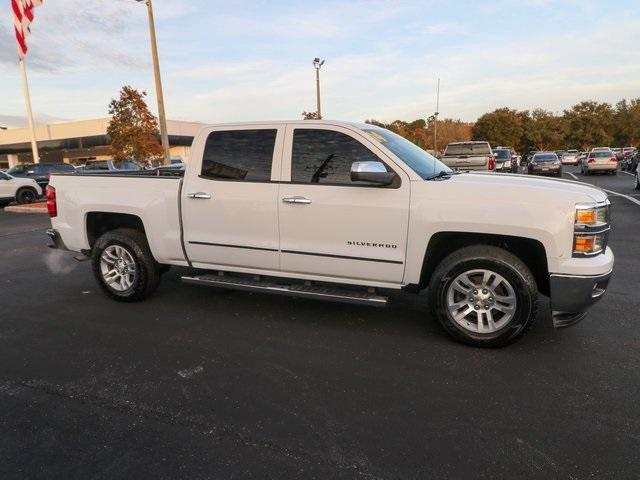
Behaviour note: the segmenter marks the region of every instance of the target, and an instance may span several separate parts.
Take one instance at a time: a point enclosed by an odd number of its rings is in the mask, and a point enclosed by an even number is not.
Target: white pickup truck
[[[419,292],[425,288],[432,312],[447,332],[462,342],[480,346],[500,346],[519,338],[536,318],[539,292],[549,297],[555,327],[568,326],[584,318],[586,309],[604,295],[615,259],[607,243],[609,227],[609,203],[604,191],[575,182],[506,174],[455,172],[415,145],[397,135],[372,125],[326,121],[227,124],[204,127],[194,140],[186,171],[157,174],[53,174],[47,194],[52,227],[48,232],[56,247],[82,253],[91,259],[98,283],[111,298],[123,301],[143,300],[154,291],[169,265],[188,267],[183,282],[385,306],[390,291]]]

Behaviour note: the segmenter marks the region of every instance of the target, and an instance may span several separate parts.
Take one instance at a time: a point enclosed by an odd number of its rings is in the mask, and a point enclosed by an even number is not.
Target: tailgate
[[[484,155],[480,156],[474,155],[462,155],[458,156],[443,156],[440,160],[448,166],[454,168],[479,168],[486,167],[488,160],[488,156]]]

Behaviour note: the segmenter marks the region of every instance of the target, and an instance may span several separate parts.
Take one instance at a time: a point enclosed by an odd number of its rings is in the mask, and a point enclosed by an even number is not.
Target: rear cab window
[[[277,133],[277,129],[255,129],[223,130],[211,132],[207,138],[204,150],[200,176],[207,179],[218,180],[253,182],[269,182],[271,178],[272,166]]]
[[[492,152],[489,144],[485,142],[479,143],[470,142],[468,143],[464,143],[448,144],[443,155],[448,156],[460,156],[464,155],[471,156],[486,156],[491,155]]]

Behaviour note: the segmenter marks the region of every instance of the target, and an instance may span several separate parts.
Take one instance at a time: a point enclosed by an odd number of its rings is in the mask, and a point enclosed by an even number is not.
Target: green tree
[[[519,147],[523,134],[523,117],[521,112],[504,107],[482,115],[476,122],[471,131],[473,140],[483,140],[487,141],[493,146],[501,145]]]
[[[163,150],[158,140],[159,131],[156,119],[150,112],[145,101],[146,92],[141,92],[129,86],[123,86],[118,99],[112,99],[109,105],[109,113],[112,117],[109,123],[107,130],[111,145],[114,160],[119,161],[130,159],[140,162],[157,159],[162,156]]]
[[[523,140],[522,143],[524,147],[522,152],[530,149],[541,150],[556,150],[564,148],[564,140],[565,136],[564,129],[564,123],[562,117],[556,116],[552,112],[541,109],[535,109],[530,114],[524,130]]]
[[[578,148],[584,150],[599,146],[608,146],[612,141],[613,120],[614,112],[610,104],[591,101],[584,101],[575,105],[570,109],[564,111],[564,119],[566,126],[566,132],[565,140],[568,147],[573,148]]]
[[[640,98],[636,98],[628,102],[624,99],[620,101],[616,104],[612,125],[613,132],[613,145],[621,147],[632,145],[636,145],[640,140]]]
[[[309,112],[307,111],[303,111],[302,114],[303,120],[315,120],[319,119],[318,115],[316,111]]]

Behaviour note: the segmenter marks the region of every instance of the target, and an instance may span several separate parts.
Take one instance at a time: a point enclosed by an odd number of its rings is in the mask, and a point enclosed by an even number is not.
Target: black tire
[[[146,237],[142,232],[132,229],[121,228],[104,233],[96,242],[92,250],[92,263],[94,275],[99,285],[108,296],[118,301],[125,302],[135,302],[143,300],[151,295],[159,285],[160,279],[160,266],[156,261],[150,251]],[[107,284],[103,276],[101,268],[101,257],[106,248],[113,245],[117,245],[124,248],[134,260],[136,272],[131,287],[123,291],[119,291]]]
[[[455,339],[465,344],[480,347],[501,347],[516,341],[534,323],[537,310],[538,291],[535,279],[527,266],[515,255],[501,248],[487,245],[477,245],[463,248],[452,253],[441,262],[433,273],[429,285],[428,296],[432,311],[443,328]],[[491,333],[477,333],[464,328],[454,320],[447,306],[447,294],[449,287],[458,275],[474,269],[487,269],[500,275],[511,284],[516,298],[515,312],[505,325]]]
[[[16,200],[18,204],[28,204],[32,203],[36,200],[38,196],[36,190],[32,188],[28,187],[24,187],[19,189],[16,193]]]
[[[635,190],[640,190],[640,179],[638,174],[636,172],[635,183]]]

